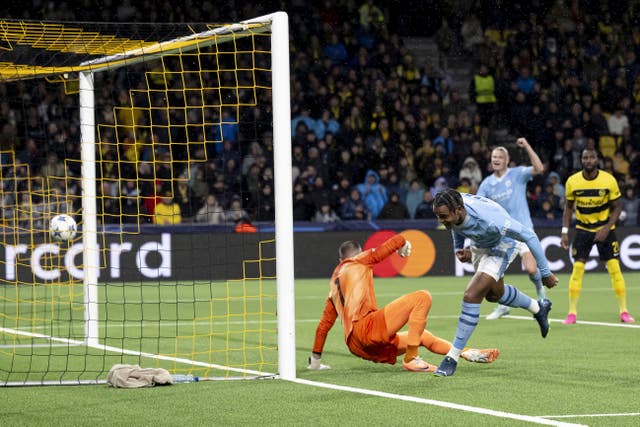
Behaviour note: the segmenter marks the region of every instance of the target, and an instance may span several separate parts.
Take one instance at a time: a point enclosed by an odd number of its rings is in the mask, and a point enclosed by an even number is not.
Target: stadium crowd
[[[640,158],[640,27],[636,19],[638,5],[622,8],[612,1],[543,1],[505,6],[502,1],[434,2],[433,10],[412,15],[411,7],[422,3],[410,2],[399,12],[392,3],[372,0],[262,2],[258,5],[232,0],[220,5],[206,1],[198,8],[190,1],[175,3],[123,2],[104,1],[101,8],[71,7],[71,2],[34,1],[35,9],[9,10],[13,18],[135,22],[168,22],[235,21],[280,10],[288,11],[290,17],[294,221],[332,222],[359,219],[433,218],[432,198],[445,187],[474,193],[482,179],[491,173],[490,154],[492,147],[506,142],[497,138],[500,129],[515,137],[526,137],[545,165],[546,173],[531,180],[527,193],[533,218],[558,222],[562,214],[565,179],[580,168],[580,151],[588,145],[597,148],[603,157],[602,168],[615,175],[624,193],[625,224],[638,225]],[[243,120],[223,130],[223,142],[211,160],[177,179],[170,191],[164,186],[137,189],[133,181],[116,182],[99,189],[105,221],[120,221],[120,212],[139,212],[138,199],[144,201],[142,207],[159,223],[193,222],[226,223],[242,220],[273,221],[274,213],[271,117],[269,110],[257,107],[243,111]],[[43,176],[78,176],[81,170],[60,171],[62,158],[80,158],[77,108],[50,94],[40,84],[18,99],[31,105],[14,105],[4,95],[0,104],[0,136],[3,150],[15,148],[18,158]],[[407,36],[432,36],[437,42],[440,58],[419,58],[404,45]],[[464,58],[473,69],[473,77],[461,87],[446,64],[451,57]],[[168,162],[139,162],[139,175],[163,178]],[[118,200],[118,195],[128,195],[125,205]],[[6,85],[0,83],[0,93],[6,94]]]

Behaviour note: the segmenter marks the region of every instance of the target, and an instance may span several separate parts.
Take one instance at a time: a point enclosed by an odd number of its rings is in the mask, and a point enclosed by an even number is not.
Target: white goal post
[[[278,210],[275,218],[276,240],[276,261],[278,344],[278,359],[279,377],[289,380],[296,378],[295,335],[294,254],[293,240],[291,132],[289,38],[288,15],[283,11],[244,21],[237,25],[270,22],[271,28],[272,80],[275,202]],[[109,65],[93,67],[88,71],[80,71],[80,112],[82,156],[82,190],[83,222],[82,237],[84,244],[83,256],[85,268],[84,282],[85,298],[85,329],[87,346],[98,345],[98,292],[97,288],[99,264],[98,254],[95,161],[96,126],[95,121],[93,74],[108,69],[114,69],[113,61],[121,57],[125,59],[118,66],[124,66],[144,60],[145,51],[141,50],[93,62],[97,64],[104,62]],[[224,27],[210,31],[223,33],[230,30]],[[205,36],[209,34],[200,34],[192,37]]]
[[[18,316],[13,328],[0,326],[0,332],[33,340],[46,340],[72,346],[84,345],[89,351],[80,357],[99,359],[101,353],[132,355],[174,363],[251,374],[258,376],[275,376],[287,380],[296,380],[296,361],[293,220],[289,46],[289,22],[285,11],[271,14],[224,26],[208,27],[213,29],[184,37],[151,43],[120,53],[105,56],[55,70],[58,75],[77,72],[80,134],[80,184],[81,190],[82,294],[83,303],[78,304],[77,338],[81,337],[84,316],[84,341],[59,337],[55,333],[43,334],[20,330]],[[105,301],[99,301],[108,290],[100,287],[101,252],[106,250],[100,242],[105,229],[101,230],[99,218],[105,213],[100,208],[101,194],[99,186],[103,177],[100,173],[97,149],[101,143],[97,113],[100,89],[96,87],[96,76],[100,73],[164,58],[166,55],[189,53],[197,49],[208,49],[249,33],[260,26],[255,24],[268,24],[254,30],[270,40],[270,70],[273,123],[273,177],[275,201],[275,240],[275,257],[264,257],[270,261],[275,260],[275,275],[267,274],[258,278],[260,282],[275,279],[275,302],[273,292],[268,292],[275,309],[267,311],[269,315],[276,313],[277,345],[277,374],[252,367],[261,365],[252,361],[244,367],[214,363],[204,357],[200,360],[183,357],[179,350],[161,351],[159,346],[150,352],[143,349],[144,334],[140,337],[141,347],[132,349],[126,345],[136,339],[136,330],[129,336],[119,336],[125,329],[109,326],[116,333],[112,340],[121,340],[122,346],[108,345],[103,335],[108,325],[102,323],[107,311]],[[0,385],[91,384],[104,382],[98,379],[58,380],[31,381],[31,372],[27,369],[19,372],[25,380],[4,382],[0,376]],[[213,312],[213,293],[210,306],[206,297],[196,296],[194,291],[194,303],[186,312],[193,311],[193,323],[214,323],[220,316],[199,313],[203,306]],[[188,313],[184,318],[175,318],[175,341],[204,336],[194,325],[193,331],[179,336],[180,320],[191,321]],[[3,357],[11,358],[11,344],[5,344]],[[116,312],[113,322],[126,321],[126,316]],[[89,373],[107,376],[103,366]],[[164,303],[160,289],[154,295],[159,304]],[[194,345],[193,355],[205,353]],[[264,328],[274,340],[273,328]],[[161,321],[162,317],[155,319],[153,311],[150,321]],[[243,277],[229,281],[254,280]],[[176,296],[175,305],[182,304],[180,298]],[[251,315],[262,316],[263,312],[259,310]],[[259,337],[256,349],[263,345]],[[51,354],[42,356],[45,362]],[[226,296],[227,301],[238,297]],[[19,293],[21,289],[16,286],[14,292]],[[67,352],[66,357],[78,355]],[[236,313],[226,312],[230,317]],[[32,344],[17,345],[27,347]],[[13,373],[8,371],[9,379]]]

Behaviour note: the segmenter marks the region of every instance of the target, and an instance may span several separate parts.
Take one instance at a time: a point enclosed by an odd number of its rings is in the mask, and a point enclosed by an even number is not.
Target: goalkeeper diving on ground
[[[373,281],[373,266],[382,261],[396,252],[402,257],[410,256],[411,244],[401,235],[395,235],[377,247],[364,251],[356,241],[346,241],[339,247],[339,258],[340,262],[333,272],[330,282],[330,291],[325,303],[324,311],[317,327],[312,352],[307,369],[314,370],[330,369],[329,365],[323,364],[321,358],[323,349],[328,333],[335,323],[336,319],[340,318],[344,329],[345,343],[352,354],[373,362],[395,364],[398,356],[404,355],[402,366],[406,371],[421,372],[433,372],[437,367],[424,361],[417,352],[421,345],[434,353],[444,355],[448,353],[452,346],[450,342],[436,336],[425,329],[428,314],[432,304],[432,297],[428,291],[420,290],[400,297],[378,310]],[[493,362],[499,355],[499,349],[466,349],[460,354],[463,359],[473,362],[486,363]],[[407,324],[408,331],[398,332]]]

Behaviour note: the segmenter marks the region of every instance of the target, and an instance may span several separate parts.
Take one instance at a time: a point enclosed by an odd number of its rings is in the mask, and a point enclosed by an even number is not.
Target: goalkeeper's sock
[[[480,312],[480,304],[463,302],[461,314],[457,325],[456,334],[453,344],[447,355],[453,358],[457,362],[462,351],[465,348],[468,341],[475,329],[478,323]]]
[[[452,345],[449,341],[445,340],[434,335],[427,331],[425,331],[422,335],[421,345],[428,349],[432,353],[444,355],[451,349]]]
[[[582,283],[582,279],[584,274],[585,268],[585,262],[576,261],[573,266],[572,273],[569,280],[569,313],[577,314],[577,305],[581,290]]]
[[[611,280],[612,285],[616,298],[618,302],[620,313],[627,312],[626,299],[626,288],[624,279],[619,265],[619,261],[615,258],[607,261],[606,264]]]
[[[407,348],[404,358],[404,362],[409,362],[418,356],[418,346],[414,345],[408,345]]]
[[[498,303],[504,305],[511,307],[523,308],[529,311],[533,314],[537,314],[539,307],[536,300],[531,298],[525,294],[521,292],[515,287],[506,283],[504,286],[504,292]]]

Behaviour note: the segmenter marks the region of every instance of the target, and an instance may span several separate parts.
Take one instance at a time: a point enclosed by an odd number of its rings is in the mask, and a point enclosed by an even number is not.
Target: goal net
[[[289,90],[288,15],[279,13],[233,24],[112,24],[0,20],[0,215],[0,386],[103,383],[114,364],[165,368],[172,373],[193,375],[203,379],[252,378],[270,376],[295,379],[295,346]],[[54,241],[49,234],[49,220],[61,212],[72,216],[78,224],[78,235],[69,241]]]

